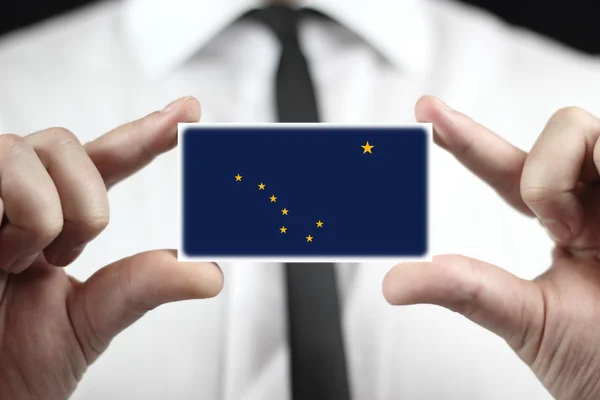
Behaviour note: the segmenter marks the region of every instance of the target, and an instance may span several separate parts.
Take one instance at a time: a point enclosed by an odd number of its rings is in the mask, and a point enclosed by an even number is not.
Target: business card
[[[378,125],[298,124],[179,124],[180,223],[178,256],[180,261],[206,261],[227,262],[240,260],[262,262],[363,262],[406,259],[411,260],[430,258],[430,149],[432,130],[431,124]]]

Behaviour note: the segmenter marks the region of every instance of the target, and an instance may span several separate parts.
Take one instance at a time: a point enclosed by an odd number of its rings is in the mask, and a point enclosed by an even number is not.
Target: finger
[[[583,224],[583,208],[575,191],[581,179],[586,160],[591,164],[597,178],[597,173],[593,167],[593,148],[600,134],[600,121],[581,109],[573,108],[566,108],[558,111],[551,118],[530,152],[524,166],[521,181],[521,195],[527,205],[546,227],[551,235],[559,242],[565,242],[579,233]]]
[[[173,148],[177,142],[177,124],[185,122],[197,122],[200,117],[200,105],[194,97],[184,97],[170,104],[162,112],[155,112],[143,118],[118,127],[97,139],[85,145],[88,154],[96,166],[104,180],[108,188],[136,172],[151,162],[157,156]]]
[[[14,273],[19,273],[30,265],[35,259],[38,253],[54,240],[62,230],[63,220],[59,196],[56,188],[44,166],[33,149],[20,137],[16,135],[1,135],[0,140],[0,194],[4,208],[4,223],[0,232],[0,269]]]
[[[96,237],[107,225],[109,221],[109,208],[106,188],[100,174],[75,135],[64,128],[52,128],[26,137],[25,141],[33,147],[52,179],[60,197],[64,222],[62,231],[54,241],[43,251],[48,262],[57,266],[66,266],[77,258],[86,244]]]
[[[178,263],[176,252],[164,250],[142,253],[119,261],[100,270],[73,292],[68,304],[76,331],[89,364],[108,346],[113,337],[137,320],[148,311],[166,303],[194,299],[202,299],[216,296],[223,288],[223,277],[220,269],[215,263]]]
[[[383,292],[387,301],[394,305],[431,304],[442,306],[463,315],[478,324],[502,337],[522,356],[529,359],[543,327],[543,300],[540,290],[534,283],[520,279],[504,270],[484,262],[460,256],[439,256],[433,258],[433,262],[417,263],[405,263],[395,266],[386,276],[383,283]]]
[[[434,141],[443,148],[448,151],[472,172],[496,190],[502,198],[515,208],[527,215],[533,215],[520,197],[519,185],[522,168],[527,154],[509,143],[499,136],[475,122],[467,116],[452,109],[439,100],[431,96],[424,96],[416,103],[415,114],[418,122],[432,122],[434,129]]]

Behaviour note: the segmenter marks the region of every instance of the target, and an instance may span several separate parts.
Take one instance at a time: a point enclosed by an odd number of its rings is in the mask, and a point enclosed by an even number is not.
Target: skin
[[[178,263],[175,250],[157,250],[131,256],[102,268],[86,282],[79,282],[67,275],[61,266],[67,265],[77,258],[85,246],[105,228],[109,221],[107,190],[177,144],[177,122],[197,122],[200,117],[200,106],[194,98],[183,98],[171,104],[164,110],[117,128],[92,142],[82,146],[74,134],[62,128],[53,128],[22,138],[12,135],[0,135],[0,210],[6,217],[0,232],[0,399],[28,400],[39,399],[56,400],[69,398],[86,370],[108,346],[112,338],[148,311],[168,302],[214,297],[223,287],[223,277],[218,265],[210,263]]]
[[[600,398],[600,237],[600,187],[600,120],[583,110],[571,107],[559,110],[552,116],[530,152],[525,153],[464,115],[452,109],[433,97],[423,97],[415,107],[418,121],[434,123],[434,140],[491,187],[513,207],[527,215],[537,218],[555,241],[552,264],[544,274],[533,281],[523,280],[496,266],[464,256],[448,255],[434,257],[432,262],[399,264],[388,273],[383,283],[383,295],[392,305],[430,304],[439,305],[461,314],[503,338],[529,367],[557,400],[590,400]]]
[[[102,268],[86,282],[77,282],[58,267],[70,264],[109,222],[107,190],[176,145],[176,123],[199,121],[200,107],[194,98],[183,98],[160,111],[116,129],[83,146],[72,133],[58,127],[21,138],[11,135],[0,135],[0,207],[6,217],[0,230],[0,398],[62,400],[71,395],[89,365],[108,347],[112,338],[151,309],[168,302],[213,297],[221,291],[224,277],[215,263],[178,263],[174,250],[151,251],[129,257]],[[600,210],[598,189],[600,158],[600,120],[575,107],[559,110],[550,120],[532,150],[527,154],[433,97],[422,97],[415,107],[418,121],[433,122],[436,142],[497,191],[510,205],[542,222],[557,241],[550,270],[533,282],[522,280],[500,268],[480,261],[458,255],[436,256],[432,262],[398,264],[384,277],[383,296],[393,305],[436,304],[462,314],[474,322],[503,337],[558,400],[588,400],[600,398],[600,331],[596,328],[600,313],[600,226],[594,223]]]

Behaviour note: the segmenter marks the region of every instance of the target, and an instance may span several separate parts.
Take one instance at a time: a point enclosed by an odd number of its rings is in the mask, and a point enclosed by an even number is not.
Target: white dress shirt
[[[275,119],[273,83],[279,53],[278,43],[266,27],[252,22],[233,22],[256,3],[250,0],[132,0],[104,2],[12,35],[0,42],[0,132],[25,134],[53,126],[66,126],[86,142],[118,125],[160,108],[178,96],[195,95],[202,103],[204,122],[269,122]],[[339,22],[306,20],[301,27],[301,38],[318,91],[323,119],[328,122],[358,123],[381,122],[414,122],[413,105],[422,94],[435,94],[521,147],[528,150],[552,113],[561,106],[578,105],[600,116],[600,63],[528,32],[511,29],[490,15],[458,4],[431,0],[316,0],[303,2]],[[285,336],[285,288],[280,264],[224,264],[225,288],[215,299],[166,305],[155,310],[115,339],[107,352],[89,369],[74,396],[76,400],[134,399],[285,400],[289,398],[287,340]],[[392,264],[338,265],[343,312],[343,324],[354,400],[502,400],[511,399],[542,400],[552,398],[504,341],[458,315],[434,306],[391,307],[381,295],[381,280]],[[501,199],[447,154],[437,148],[433,150],[432,237],[433,253],[460,253],[498,264],[520,277],[533,278],[549,266],[551,243],[537,222],[513,212]],[[105,264],[140,251],[177,246],[177,158],[172,152],[110,192],[111,224],[68,271],[83,280]]]

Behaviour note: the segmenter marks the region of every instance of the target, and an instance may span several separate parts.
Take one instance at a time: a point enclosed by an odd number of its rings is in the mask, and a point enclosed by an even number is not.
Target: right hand
[[[513,207],[527,215],[538,219],[555,241],[552,262],[547,271],[532,281],[522,279],[501,268],[476,259],[457,255],[435,256],[431,262],[399,264],[388,273],[384,281],[384,296],[393,305],[434,304],[459,313],[501,337],[507,342],[557,400],[600,400],[600,221],[600,119],[581,109],[572,107],[559,110],[551,117],[530,151],[526,153],[468,117],[432,97],[424,97],[417,103],[416,114],[419,121],[433,123],[435,141],[494,189]],[[498,227],[482,224],[480,234]],[[533,242],[529,249],[531,253],[539,252],[540,248]],[[496,246],[503,248],[501,240]]]
[[[23,400],[39,399],[62,400],[70,396],[87,368],[108,346],[112,338],[148,311],[168,302],[213,297],[221,291],[223,284],[222,272],[215,263],[178,263],[175,249],[150,251],[123,259],[101,269],[83,284],[66,274],[63,268],[77,258],[85,246],[107,226],[109,219],[107,189],[151,162],[155,157],[175,147],[177,140],[177,122],[198,122],[201,110],[196,99],[184,98],[171,103],[163,112],[156,112],[115,129],[87,145],[81,145],[76,136],[63,128],[52,128],[22,138],[15,135],[0,135],[0,215],[4,215],[0,232],[0,399]]]

